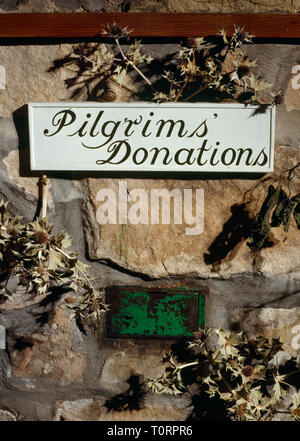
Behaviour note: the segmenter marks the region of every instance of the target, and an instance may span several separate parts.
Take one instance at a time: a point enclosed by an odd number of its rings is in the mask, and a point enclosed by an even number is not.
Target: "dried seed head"
[[[235,412],[238,417],[243,417],[245,415],[246,407],[247,404],[245,403],[243,403],[241,404],[237,406],[236,405]]]
[[[239,41],[244,41],[247,36],[247,34],[246,33],[242,31],[238,31],[236,35],[237,39],[241,40]]]
[[[35,242],[39,243],[40,244],[44,244],[48,242],[48,234],[42,231],[37,231],[36,233],[35,231],[34,238]]]
[[[194,338],[195,340],[199,340],[201,341],[205,340],[206,336],[204,331],[203,333],[203,330],[198,330],[193,333],[194,334]]]
[[[282,103],[283,102],[283,98],[282,95],[279,94],[275,96],[274,99],[274,104],[278,105]]]
[[[104,100],[105,101],[111,102],[116,101],[117,97],[115,92],[109,89],[107,89],[102,95],[102,97]]]
[[[196,39],[192,37],[188,37],[186,41],[186,47],[189,48],[195,48],[197,47],[197,43]]]
[[[117,37],[121,38],[123,35],[123,29],[119,26],[116,24],[114,24],[111,28],[111,34],[112,34],[116,37]]]
[[[242,66],[239,66],[237,70],[237,74],[240,79],[245,76],[249,74],[250,73],[250,69],[249,67],[245,65],[240,65]]]
[[[242,374],[246,377],[250,377],[252,376],[254,372],[254,368],[252,366],[248,365],[246,365],[242,371]]]
[[[37,272],[41,275],[45,274],[46,273],[46,269],[42,266],[40,266],[37,268]]]
[[[26,286],[29,282],[28,276],[26,272],[22,272],[19,276],[19,281],[20,285]]]

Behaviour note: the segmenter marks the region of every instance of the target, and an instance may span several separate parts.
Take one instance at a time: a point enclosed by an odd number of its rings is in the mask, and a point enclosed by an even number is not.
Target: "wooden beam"
[[[223,14],[203,13],[1,13],[0,18],[0,38],[92,38],[102,33],[103,27],[107,24],[117,23],[122,27],[126,26],[134,31],[130,34],[135,37],[168,37],[201,36],[215,35],[223,27],[230,36],[234,24],[244,26],[246,31],[254,34],[259,38],[300,38],[300,14],[280,14],[276,13],[264,14],[233,14],[229,13]]]

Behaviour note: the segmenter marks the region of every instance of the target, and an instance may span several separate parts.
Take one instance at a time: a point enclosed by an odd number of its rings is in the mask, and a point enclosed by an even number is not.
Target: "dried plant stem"
[[[174,102],[177,102],[181,95],[183,91],[187,84],[188,80],[186,80],[178,92],[175,98]]]
[[[281,382],[289,377],[298,373],[300,373],[300,369],[297,369],[293,371],[283,375],[280,375],[279,379],[280,381]]]
[[[181,370],[191,366],[195,366],[199,364],[197,360],[196,362],[192,362],[185,364],[181,366],[176,367],[176,370],[181,371]]]
[[[41,190],[41,200],[42,202],[40,218],[45,218],[47,213],[47,209],[48,189],[48,180],[46,175],[42,175],[40,178],[39,182]]]
[[[296,171],[296,169],[300,167],[300,162],[297,163],[297,164],[290,168],[283,171],[279,176],[279,181],[281,180],[283,175],[287,173],[289,175],[287,176],[288,186],[293,179],[295,175]]]
[[[126,61],[144,80],[152,89],[154,89],[152,84],[148,78],[140,71],[132,61],[127,58],[122,48],[121,47],[117,38],[115,38],[115,41],[118,48],[124,61]]]

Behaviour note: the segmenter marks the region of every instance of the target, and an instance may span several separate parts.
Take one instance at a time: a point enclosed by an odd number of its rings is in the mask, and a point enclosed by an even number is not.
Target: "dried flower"
[[[248,365],[247,366],[246,365],[242,371],[242,374],[246,377],[250,377],[252,376],[254,372],[254,368],[252,366]]]
[[[103,34],[109,36],[113,38],[128,38],[132,30],[128,30],[128,28],[127,27],[123,28],[119,26],[115,21],[112,25],[109,25],[109,24],[104,27]]]
[[[25,286],[28,291],[37,295],[46,293],[54,282],[68,287],[76,292],[80,290],[81,294],[74,303],[70,306],[73,310],[73,316],[82,320],[87,317],[99,318],[101,312],[107,310],[107,306],[103,302],[99,291],[95,290],[87,273],[87,266],[78,260],[78,256],[74,253],[67,251],[71,244],[70,238],[67,232],[62,231],[56,235],[51,234],[53,227],[45,218],[29,223],[25,223],[20,216],[12,217],[8,213],[6,204],[0,200],[0,275],[7,277],[6,284],[11,274],[18,276],[20,285]],[[6,289],[6,297],[10,293]]]
[[[296,359],[291,359],[284,367],[284,375],[282,372],[283,368],[277,366],[272,363],[277,352],[281,350],[281,344],[278,340],[270,341],[260,336],[249,340],[243,332],[235,333],[228,330],[211,328],[206,330],[200,330],[195,333],[195,338],[189,342],[188,347],[194,354],[194,358],[189,351],[189,361],[184,363],[181,356],[180,364],[173,353],[165,355],[164,359],[167,364],[166,370],[159,378],[146,381],[146,387],[153,392],[159,394],[176,394],[193,389],[190,385],[190,379],[186,384],[183,380],[183,372],[190,368],[195,373],[194,380],[198,387],[198,393],[206,394],[210,397],[224,402],[230,418],[236,420],[269,420],[274,414],[278,406],[286,396],[287,378],[300,372],[299,366],[295,369]],[[289,409],[292,417],[300,419],[300,396],[298,391],[292,395],[292,402]],[[212,338],[215,334],[218,338],[218,344]],[[195,361],[190,361],[193,357]]]
[[[119,42],[124,38],[129,40],[130,32],[127,28],[123,28],[116,23],[106,25],[103,33],[114,40],[115,44],[114,50],[104,44],[92,43],[76,46],[71,54],[63,60],[59,60],[52,70],[58,68],[65,67],[75,72],[74,77],[66,79],[67,87],[73,87],[73,97],[81,95],[83,88],[88,98],[95,100],[106,100],[111,82],[116,82],[119,86],[130,90],[124,81],[129,73],[135,71],[153,91],[153,100],[157,102],[165,102],[182,100],[187,101],[195,97],[201,101],[201,94],[213,91],[217,99],[226,100],[238,100],[244,102],[257,104],[268,99],[272,104],[273,97],[269,89],[271,85],[262,79],[253,75],[252,71],[255,61],[250,60],[243,50],[243,45],[252,42],[253,35],[246,32],[242,27],[234,26],[234,31],[231,37],[227,36],[225,30],[221,30],[222,41],[217,44],[213,44],[203,37],[189,37],[178,51],[177,58],[167,62],[164,72],[161,76],[162,81],[157,81],[156,84],[163,84],[163,88],[159,91],[146,74],[144,66],[152,62],[152,56],[143,52],[141,41],[136,40],[125,48]],[[232,70],[227,69],[233,63]]]

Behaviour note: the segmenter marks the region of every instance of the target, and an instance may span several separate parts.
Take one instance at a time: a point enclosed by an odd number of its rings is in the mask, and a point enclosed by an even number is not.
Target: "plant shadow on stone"
[[[275,245],[273,238],[272,228],[276,228],[282,226],[285,232],[289,231],[291,220],[293,216],[299,230],[300,228],[300,192],[292,197],[288,197],[287,193],[283,190],[282,185],[277,183],[276,189],[273,185],[269,185],[266,196],[257,214],[252,218],[250,218],[245,203],[232,205],[231,210],[232,214],[228,221],[223,225],[223,230],[216,238],[208,248],[208,253],[204,253],[204,260],[207,265],[212,265],[213,271],[219,271],[221,263],[228,258],[229,253],[231,260],[234,256],[233,250],[237,248],[244,240],[249,239],[247,245],[250,249],[252,253],[254,266],[259,270],[260,251],[264,248],[268,248]],[[287,171],[289,176],[286,183],[287,186],[293,178],[293,174],[299,163]]]
[[[130,39],[130,30],[120,27],[115,23],[99,31],[99,36],[106,35],[113,44],[106,45],[99,42],[75,45],[70,53],[54,62],[48,71],[53,72],[61,68],[69,71],[69,78],[65,79],[66,88],[73,90],[71,98],[78,98],[84,89],[87,99],[102,101],[116,101],[116,94],[111,88],[111,83],[115,83],[140,99],[159,102],[194,101],[207,101],[218,102],[235,101],[262,105],[261,112],[266,105],[274,102],[279,97],[269,89],[271,85],[255,73],[256,67],[255,61],[250,60],[244,49],[244,45],[252,42],[252,35],[244,31],[241,27],[235,26],[231,37],[227,36],[223,29],[218,35],[209,39],[201,37],[183,39],[176,53],[169,54],[159,59],[154,59],[148,54],[144,53],[141,41]],[[131,80],[125,82],[126,78]]]
[[[112,75],[108,61],[105,56],[107,52],[104,49],[104,45],[96,43],[83,43],[73,47],[75,52],[53,61],[53,65],[48,70],[49,73],[54,72],[62,68],[71,71],[73,76],[64,80],[67,89],[71,89],[72,92],[69,99],[74,99],[79,98],[82,93],[85,92],[88,100],[97,100],[99,93],[109,89],[108,84],[109,77]],[[97,64],[98,69],[94,69],[94,64],[97,63],[100,56],[101,56],[101,64]],[[105,93],[105,99],[109,98],[109,94]],[[114,99],[114,95],[112,95],[112,99]]]
[[[209,328],[205,330],[199,330],[194,333],[194,338],[188,339],[172,347],[169,353],[165,354],[164,359],[166,366],[164,373],[157,378],[150,378],[145,381],[145,389],[160,395],[164,394],[179,395],[186,392],[190,395],[192,411],[188,419],[201,420],[215,420],[264,421],[271,420],[278,411],[286,398],[289,397],[284,412],[296,419],[300,419],[300,370],[299,361],[290,355],[289,359],[279,363],[277,355],[282,349],[282,344],[279,339],[269,340],[262,336],[248,338],[244,332],[238,332],[216,328]]]
[[[123,393],[117,395],[109,399],[105,402],[105,406],[109,412],[114,411],[120,412],[129,410],[130,411],[138,411],[143,407],[143,403],[144,399],[146,393],[144,389],[143,384],[140,380],[140,377],[137,375],[131,375],[126,382],[128,383],[129,387],[127,391]]]
[[[231,208],[231,217],[224,223],[222,232],[217,236],[208,248],[208,253],[204,253],[204,260],[207,265],[212,265],[214,271],[219,271],[222,262],[241,242],[249,237],[252,224],[252,221],[246,208],[246,204],[234,204]]]

